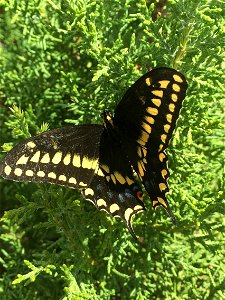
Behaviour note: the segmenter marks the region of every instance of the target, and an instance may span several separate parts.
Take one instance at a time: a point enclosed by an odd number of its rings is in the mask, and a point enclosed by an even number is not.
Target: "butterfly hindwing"
[[[116,190],[110,188],[104,178],[97,175],[95,175],[91,183],[87,189],[83,190],[83,194],[86,200],[91,201],[99,210],[103,210],[109,214],[113,217],[121,217],[125,223],[132,236],[136,239],[136,237],[132,228],[132,216],[144,210],[145,209],[142,201],[138,199],[137,194],[141,193],[141,189],[139,185],[135,184],[131,186],[123,187],[125,188],[123,191],[119,192]]]
[[[93,125],[82,125],[80,126],[69,126],[51,130],[30,138],[15,146],[6,156],[1,163],[0,168],[0,173],[4,178],[19,181],[47,182],[75,188],[84,188],[88,186],[91,181],[98,164],[100,138],[103,130],[103,126]]]
[[[144,205],[142,201],[142,193],[140,185],[136,181],[133,176],[133,172],[126,156],[120,144],[120,140],[118,139],[111,133],[110,123],[106,118],[106,127],[102,134],[100,146],[99,169],[96,170],[93,178],[88,188],[83,191],[85,198],[93,203],[98,209],[103,210],[110,214],[112,216],[118,216],[122,218],[134,238],[136,238],[132,228],[131,221],[133,215],[144,210]]]

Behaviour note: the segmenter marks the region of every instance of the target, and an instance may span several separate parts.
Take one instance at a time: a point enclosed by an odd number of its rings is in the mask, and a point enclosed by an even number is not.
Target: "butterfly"
[[[80,189],[85,199],[92,202],[99,210],[103,210],[112,216],[121,217],[125,223],[132,236],[137,239],[132,227],[132,218],[135,214],[145,210],[143,199],[142,187],[144,187],[152,202],[154,208],[161,206],[165,209],[175,224],[175,219],[165,195],[168,190],[167,180],[169,176],[169,172],[167,164],[168,158],[165,152],[175,127],[187,88],[187,81],[181,73],[171,68],[161,67],[152,70],[141,77],[128,89],[116,108],[113,116],[108,112],[102,112],[103,125],[83,125],[71,126],[50,130],[24,140],[13,148],[0,163],[0,175],[4,178],[17,181],[44,182]]]

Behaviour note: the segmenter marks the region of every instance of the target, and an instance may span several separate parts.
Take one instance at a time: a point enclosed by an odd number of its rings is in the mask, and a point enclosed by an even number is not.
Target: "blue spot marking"
[[[149,189],[151,188],[150,182],[149,181],[145,181],[143,182],[146,188]]]
[[[103,185],[102,184],[98,184],[97,186],[97,190],[100,191],[104,190],[103,189]]]
[[[118,197],[120,201],[120,202],[124,202],[125,201],[124,196],[127,194],[120,193],[118,196]]]
[[[107,192],[107,193],[110,199],[111,198],[112,200],[113,196],[113,192],[109,192],[111,191]]]
[[[140,189],[140,187],[136,185],[133,186],[133,191],[139,191]]]
[[[124,195],[128,198],[133,198],[133,195],[131,190],[127,189],[125,189],[125,191]]]

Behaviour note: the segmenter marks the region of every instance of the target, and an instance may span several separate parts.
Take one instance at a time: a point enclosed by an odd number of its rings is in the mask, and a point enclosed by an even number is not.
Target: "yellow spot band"
[[[146,109],[147,113],[149,113],[151,115],[157,115],[158,113],[158,109],[157,108],[149,107]]]
[[[133,213],[133,209],[131,208],[127,208],[124,214],[125,219],[127,223],[129,222],[131,214]]]
[[[134,207],[134,211],[142,209],[143,211],[143,207],[141,205],[137,205]]]
[[[116,179],[114,175],[112,173],[110,176],[112,181],[113,181],[114,184],[116,184]]]
[[[120,182],[122,184],[123,184],[127,181],[125,179],[119,172],[115,171],[114,173],[115,177],[119,183]]]
[[[152,94],[159,97],[160,98],[164,97],[163,96],[163,91],[161,90],[154,90],[150,92],[152,93]]]
[[[178,98],[177,94],[173,94],[175,93],[171,94],[171,98],[173,102],[177,102]]]
[[[147,116],[144,118],[146,122],[150,124],[154,124],[155,121],[154,118],[150,117],[151,116]]]
[[[34,174],[35,173],[31,170],[26,170],[25,173],[26,176],[32,177]]]
[[[162,191],[166,189],[167,187],[165,183],[160,183],[159,185],[160,191]]]
[[[160,153],[159,155],[159,159],[162,163],[165,157],[166,157],[164,153]]]
[[[61,181],[65,181],[64,182],[67,180],[66,176],[62,174],[63,175],[60,175],[58,179]]]
[[[110,173],[110,170],[108,166],[106,165],[101,165],[101,167],[105,172]]]
[[[145,143],[147,143],[149,137],[149,133],[145,132],[147,131],[142,131],[141,134],[142,135],[138,138],[140,139]]]
[[[164,125],[164,130],[167,134],[171,126],[169,124],[165,124],[167,125]]]
[[[84,193],[87,197],[87,195],[92,195],[93,197],[94,193],[93,189],[89,188],[87,188],[84,192]]]
[[[170,124],[172,121],[172,116],[173,118],[172,114],[167,114],[166,117],[167,120]]]
[[[175,74],[174,73],[173,78],[175,81],[180,83],[184,81],[183,80],[179,75]]]
[[[14,170],[14,174],[17,176],[21,176],[22,174],[22,169],[18,168],[17,168]]]
[[[167,205],[164,199],[160,197],[157,197],[158,202],[165,207],[167,207]]]
[[[56,179],[56,174],[52,172],[50,172],[49,174],[48,172],[48,177],[54,179]]]
[[[127,181],[128,185],[131,185],[135,182],[127,176],[126,177],[126,183]]]
[[[105,176],[101,169],[100,170],[99,166],[97,172],[94,172],[99,176],[104,177]]]
[[[170,82],[171,81],[165,80],[161,80],[163,81],[159,81],[161,89],[162,88],[167,88],[167,87]]]
[[[42,163],[49,163],[50,162],[50,158],[49,153],[48,153],[44,154],[44,155],[40,161]]]
[[[174,112],[175,108],[175,106],[172,102],[170,105],[169,103],[169,110],[172,112]]]
[[[144,122],[143,121],[141,125],[144,130],[149,133],[151,132],[151,126],[148,124]]]
[[[62,153],[63,152],[59,151],[55,153],[52,159],[52,163],[55,164],[59,164],[60,160],[61,162],[62,157]]]
[[[161,172],[163,178],[165,179],[165,178],[167,174],[167,170],[165,169],[164,168]]]
[[[71,161],[71,154],[69,153],[67,153],[63,160],[64,165],[69,165]]]
[[[111,213],[113,213],[118,210],[119,210],[119,208],[118,204],[114,203],[115,204],[110,205],[110,209],[109,209]]]
[[[68,181],[69,183],[73,184],[77,184],[77,182],[75,178],[74,177],[70,177]]]
[[[38,177],[45,177],[45,172],[41,171],[38,171],[37,174]]]
[[[36,145],[34,142],[31,141],[27,143],[27,145],[29,148],[33,148],[37,146]]]
[[[165,143],[167,136],[166,134],[162,134],[161,136],[161,140],[164,144]]]
[[[30,162],[38,163],[40,158],[40,151],[37,151],[32,157],[30,160]]]
[[[84,168],[91,169],[95,169],[98,162],[98,160],[89,159],[89,158],[84,156],[82,160],[82,167]]]
[[[149,77],[145,79],[145,81],[148,87],[149,86],[151,85],[151,78]]]
[[[78,168],[80,168],[81,164],[81,160],[79,155],[74,154],[72,163],[73,165],[74,166]]]
[[[180,92],[180,86],[177,84],[173,84],[172,87],[175,92]]]
[[[5,165],[4,171],[7,176],[10,175],[12,169],[8,164],[6,167]]]
[[[97,206],[99,207],[103,206],[107,207],[106,201],[103,199],[98,199],[97,202]]]
[[[29,158],[30,157],[25,156],[25,154],[21,156],[16,163],[16,165],[21,164],[26,164]]]
[[[157,98],[153,98],[152,100],[151,98],[152,103],[156,105],[158,108],[161,104],[161,100]]]

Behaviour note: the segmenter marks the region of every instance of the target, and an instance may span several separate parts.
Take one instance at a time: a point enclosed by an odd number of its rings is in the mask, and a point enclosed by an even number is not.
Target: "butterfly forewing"
[[[92,179],[94,172],[98,165],[100,138],[103,130],[103,126],[93,125],[82,125],[80,126],[68,126],[63,128],[51,130],[30,138],[15,146],[6,156],[1,163],[0,168],[0,173],[4,178],[21,181],[47,182],[75,188],[83,188],[87,187]]]
[[[152,201],[154,208],[161,204],[175,221],[166,199],[165,194],[168,190],[168,185],[166,180],[169,176],[167,164],[167,156],[164,151],[168,145],[177,121],[187,87],[187,83],[185,77],[180,73],[173,69],[167,68],[157,68],[144,75],[130,87],[117,107],[115,112],[114,123],[121,135],[122,142],[133,167],[144,185]]]
[[[147,144],[151,144],[151,148],[156,148],[162,150],[166,148],[172,135],[187,88],[187,83],[184,76],[180,73],[173,69],[167,68],[156,68],[144,75],[129,88],[115,110],[114,123],[118,128],[123,137],[127,140],[133,142],[135,141],[143,147],[147,147]]]

